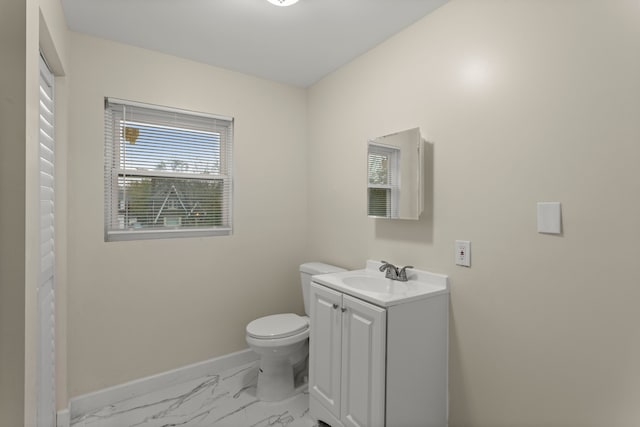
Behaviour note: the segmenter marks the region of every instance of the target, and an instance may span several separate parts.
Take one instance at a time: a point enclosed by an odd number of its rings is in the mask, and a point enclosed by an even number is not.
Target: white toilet
[[[307,365],[309,328],[310,330],[309,318],[292,313],[265,316],[252,321],[246,327],[246,340],[250,348],[260,355],[260,366],[257,387],[257,398],[263,401],[279,401],[294,395],[297,387],[304,386],[306,382],[302,381]],[[311,262],[300,265],[301,284],[303,293],[305,313],[309,315],[309,292],[312,275],[338,272],[346,270],[335,266],[317,262]]]

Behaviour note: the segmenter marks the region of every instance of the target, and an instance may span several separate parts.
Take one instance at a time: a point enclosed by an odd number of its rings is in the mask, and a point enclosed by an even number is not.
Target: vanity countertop
[[[381,307],[388,307],[420,299],[429,298],[439,295],[449,293],[448,276],[415,269],[407,269],[407,275],[408,281],[404,282],[385,278],[385,273],[379,271],[382,262],[368,260],[365,269],[335,273],[316,275],[312,276],[312,281],[338,291],[366,301]]]

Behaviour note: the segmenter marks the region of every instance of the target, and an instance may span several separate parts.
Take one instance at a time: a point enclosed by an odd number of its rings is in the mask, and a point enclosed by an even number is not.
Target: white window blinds
[[[232,160],[233,119],[112,99],[105,99],[105,237],[106,241],[153,238],[213,235],[227,235],[232,233]]]

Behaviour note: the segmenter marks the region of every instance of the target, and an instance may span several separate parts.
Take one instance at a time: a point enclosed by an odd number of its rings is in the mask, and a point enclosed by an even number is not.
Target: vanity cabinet
[[[310,416],[334,427],[445,427],[447,423],[448,292],[391,306],[380,306],[315,281],[310,288],[310,312],[311,318],[309,371]]]
[[[339,420],[342,426],[357,427],[384,427],[385,364],[386,310],[363,301],[314,283],[311,288],[311,323],[312,327],[310,342],[310,351],[313,361],[310,367],[310,392],[331,414],[331,419]]]

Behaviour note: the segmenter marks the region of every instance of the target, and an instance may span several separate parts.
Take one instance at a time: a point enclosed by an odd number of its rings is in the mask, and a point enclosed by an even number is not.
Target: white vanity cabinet
[[[311,324],[318,327],[312,327],[310,341],[310,354],[313,354],[313,363],[310,367],[310,394],[321,403],[332,416],[326,422],[339,420],[339,425],[353,427],[384,427],[385,366],[386,310],[320,285],[313,283],[311,289]]]
[[[309,369],[310,416],[334,427],[446,427],[448,408],[448,289],[445,276],[441,276],[444,286],[432,286],[431,293],[402,299],[397,296],[381,299],[377,297],[368,298],[365,293],[336,285],[333,277],[349,277],[348,272],[314,277],[309,296],[311,321]],[[394,282],[391,286],[403,286]]]

